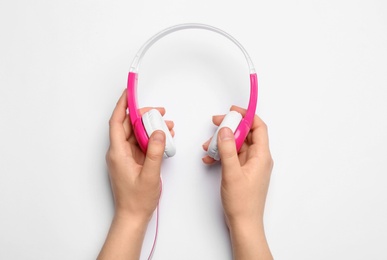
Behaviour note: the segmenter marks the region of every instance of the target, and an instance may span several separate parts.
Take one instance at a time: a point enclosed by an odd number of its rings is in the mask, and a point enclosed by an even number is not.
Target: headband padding
[[[242,115],[239,113],[235,111],[230,111],[225,117],[222,122],[219,126],[212,138],[208,148],[207,153],[210,157],[216,160],[220,160],[220,156],[218,152],[217,140],[217,136],[220,129],[224,127],[230,128],[234,134],[236,130],[242,119]]]
[[[174,156],[176,152],[176,149],[173,141],[173,137],[172,137],[168,128],[162,116],[158,110],[154,109],[152,109],[142,115],[142,121],[148,137],[150,137],[153,132],[157,130],[161,130],[165,133],[166,139],[165,149],[164,154],[164,158],[168,158]]]

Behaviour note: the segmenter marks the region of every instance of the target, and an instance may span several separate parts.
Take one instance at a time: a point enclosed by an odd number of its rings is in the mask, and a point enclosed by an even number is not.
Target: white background
[[[0,8],[0,259],[95,259],[102,245],[112,219],[113,203],[104,157],[108,146],[108,121],[117,100],[126,85],[127,73],[134,55],[144,42],[155,33],[169,26],[184,22],[208,23],[230,33],[244,45],[256,66],[259,77],[259,103],[257,112],[269,126],[271,148],[275,163],[266,207],[265,224],[268,241],[275,259],[387,259],[387,119],[387,5],[385,1],[346,1],[342,0],[314,1],[86,1],[1,0]],[[164,192],[161,203],[160,232],[154,259],[231,259],[230,241],[223,219],[219,194],[220,166],[203,166],[201,144],[210,137],[215,128],[211,123],[211,115],[226,113],[232,103],[246,107],[249,93],[248,71],[243,56],[234,45],[222,37],[209,32],[196,30],[175,33],[157,43],[146,55],[141,68],[139,82],[139,106],[166,106],[166,118],[175,120],[177,155],[163,163]],[[152,220],[144,244],[143,257],[148,254],[154,231]]]

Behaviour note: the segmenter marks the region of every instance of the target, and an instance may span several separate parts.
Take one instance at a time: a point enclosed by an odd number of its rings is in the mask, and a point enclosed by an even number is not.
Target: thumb
[[[142,174],[149,176],[152,176],[157,174],[159,179],[160,170],[164,152],[165,148],[165,134],[164,132],[160,130],[155,130],[152,134],[149,139],[148,146],[145,159],[142,170]]]
[[[222,168],[222,172],[227,175],[230,174],[241,171],[240,170],[240,164],[236,148],[236,146],[234,134],[231,129],[227,127],[224,127],[219,130],[218,139],[218,149],[221,160]]]

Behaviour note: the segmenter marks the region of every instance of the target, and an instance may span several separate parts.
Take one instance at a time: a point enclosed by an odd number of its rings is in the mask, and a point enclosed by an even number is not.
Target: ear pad
[[[176,149],[173,141],[173,137],[172,137],[166,124],[162,116],[158,110],[154,109],[153,109],[142,115],[142,121],[148,137],[150,137],[153,132],[157,130],[161,130],[165,133],[166,139],[166,143],[164,153],[164,158],[166,158],[174,156],[176,152]]]
[[[235,132],[242,119],[242,115],[239,113],[235,111],[230,111],[225,117],[213,136],[208,148],[207,153],[210,157],[216,160],[220,160],[220,157],[218,152],[217,139],[218,133],[221,128],[226,127],[230,128],[235,134]]]

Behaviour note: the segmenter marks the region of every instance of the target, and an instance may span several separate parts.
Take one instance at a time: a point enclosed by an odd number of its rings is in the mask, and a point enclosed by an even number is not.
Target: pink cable
[[[160,197],[156,210],[156,227],[154,239],[152,248],[150,253],[148,257],[148,260],[152,259],[154,251],[155,251],[156,244],[158,235],[159,217],[159,206],[162,193],[162,187],[163,185],[162,180],[160,177],[161,184],[160,182],[161,187],[160,192]]]

